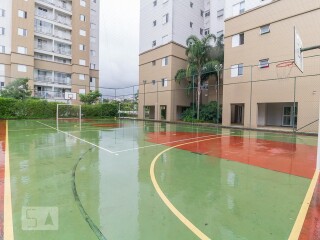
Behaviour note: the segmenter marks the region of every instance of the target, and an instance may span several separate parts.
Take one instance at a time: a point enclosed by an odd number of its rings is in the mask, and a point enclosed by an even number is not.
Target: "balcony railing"
[[[71,54],[71,49],[61,48],[57,47],[59,48],[55,48],[54,51],[54,52],[59,54],[66,55],[70,56]]]
[[[35,82],[42,83],[49,83],[54,84],[69,85],[67,86],[71,85],[71,80],[70,78],[56,77],[53,78],[52,76],[36,76],[35,78]]]
[[[49,45],[39,44],[35,44],[35,49],[42,50],[43,51],[52,52],[53,51],[53,47]]]
[[[38,16],[49,20],[54,20],[54,16],[51,14],[50,13],[38,10],[37,9],[35,13],[37,17]]]
[[[35,97],[37,97],[45,99],[64,99],[64,94],[63,92],[49,91],[35,91]]]
[[[55,16],[55,19],[54,19],[56,22],[70,26],[71,26],[71,19],[65,18],[63,18],[59,16]]]
[[[70,41],[71,39],[71,35],[58,31],[55,31],[55,32],[54,36],[61,39],[68,40]]]
[[[39,0],[41,1],[52,5],[60,8],[70,12],[72,11],[72,7],[71,4],[68,4],[62,1],[58,0]]]
[[[52,76],[36,76],[35,78],[35,82],[52,83]]]
[[[52,35],[52,28],[45,27],[36,25],[35,28],[35,32],[41,33],[47,35]]]

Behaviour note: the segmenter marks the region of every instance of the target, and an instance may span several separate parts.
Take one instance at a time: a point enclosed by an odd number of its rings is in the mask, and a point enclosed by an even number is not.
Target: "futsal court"
[[[58,126],[55,120],[14,120],[0,122],[1,159],[0,192],[1,235],[8,239],[31,239],[35,240],[64,239],[206,239],[305,239],[319,239],[320,181],[316,170],[317,137],[256,131],[248,131],[186,125],[123,120],[70,120],[60,120]]]

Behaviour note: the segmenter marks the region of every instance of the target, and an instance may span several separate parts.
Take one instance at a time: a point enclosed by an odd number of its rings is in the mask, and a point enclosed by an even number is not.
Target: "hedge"
[[[24,119],[47,118],[55,118],[56,114],[56,108],[57,102],[49,102],[44,100],[34,99],[19,100],[10,98],[0,98],[0,119]],[[99,118],[104,117],[115,117],[117,114],[117,104],[113,103],[102,103],[104,104],[88,105],[82,105],[82,114],[84,118],[93,117]]]

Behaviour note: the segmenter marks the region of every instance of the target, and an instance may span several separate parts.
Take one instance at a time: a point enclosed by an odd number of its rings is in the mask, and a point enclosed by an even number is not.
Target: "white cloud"
[[[100,5],[100,87],[117,88],[129,86],[138,84],[138,78],[139,74],[138,70],[139,56],[139,0],[124,0],[120,1],[112,0],[101,0]]]

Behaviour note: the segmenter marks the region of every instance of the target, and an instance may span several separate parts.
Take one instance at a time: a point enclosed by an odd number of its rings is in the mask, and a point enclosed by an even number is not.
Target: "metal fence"
[[[147,80],[138,85],[121,88],[108,88],[100,86],[98,89],[102,95],[101,102],[116,101],[119,105],[119,116],[131,116],[143,119],[152,119],[162,121],[188,121],[193,123],[204,122],[216,124],[227,127],[259,129],[268,129],[309,133],[316,133],[318,128],[320,90],[320,55],[315,55],[304,58],[304,69],[303,73],[290,61],[275,62],[261,65],[244,66],[240,64],[218,71],[205,73],[202,77],[209,75],[209,78],[202,82],[200,100],[201,104],[199,121],[197,117],[197,76],[192,76],[179,83],[173,79],[161,79],[161,75],[155,80]],[[31,90],[34,96],[52,101],[64,101],[64,92],[73,89],[88,88],[88,86],[72,84],[68,87],[61,85],[62,87],[38,86]],[[7,79],[2,75],[0,82],[11,82],[13,78]]]

